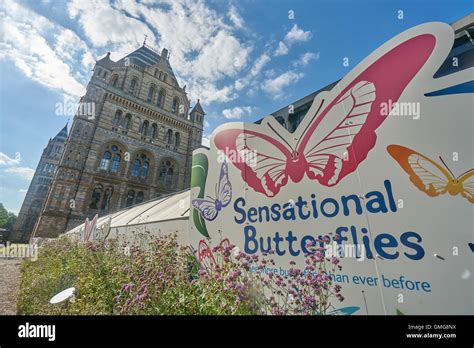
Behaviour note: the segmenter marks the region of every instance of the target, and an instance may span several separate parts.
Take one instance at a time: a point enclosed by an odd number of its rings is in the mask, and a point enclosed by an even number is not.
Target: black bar
[[[7,316],[0,316],[0,347],[38,343],[51,345],[66,344],[85,344],[112,345],[123,344],[135,346],[146,343],[207,345],[232,343],[237,344],[283,344],[293,346],[297,344],[309,344],[313,346],[318,343],[335,344],[368,344],[383,345],[388,344],[419,345],[460,345],[472,347],[474,342],[474,322],[472,316],[343,316],[281,317],[263,316],[257,317],[179,316]],[[37,325],[55,325],[55,340],[51,342],[46,338],[19,338],[19,326],[27,323]],[[428,338],[409,338],[406,334],[455,334],[456,337]],[[432,325],[428,330],[427,325]]]

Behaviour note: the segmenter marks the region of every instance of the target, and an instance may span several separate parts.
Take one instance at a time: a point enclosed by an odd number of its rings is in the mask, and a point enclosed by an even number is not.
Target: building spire
[[[148,38],[147,34],[144,34],[144,37],[143,46],[147,45],[146,44],[147,36]]]

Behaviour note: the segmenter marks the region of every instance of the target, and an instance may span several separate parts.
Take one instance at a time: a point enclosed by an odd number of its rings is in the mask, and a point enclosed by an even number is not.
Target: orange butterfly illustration
[[[404,171],[408,174],[411,181],[416,187],[428,195],[434,197],[446,193],[446,192],[453,196],[460,194],[470,202],[474,204],[474,168],[469,170],[462,174],[456,177],[454,175],[440,156],[439,158],[446,169],[434,161],[423,155],[413,150],[403,146],[397,145],[388,145],[387,150],[392,157],[397,161]]]

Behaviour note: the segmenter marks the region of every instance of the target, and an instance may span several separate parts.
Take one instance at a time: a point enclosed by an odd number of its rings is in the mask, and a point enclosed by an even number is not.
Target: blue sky
[[[305,1],[262,0],[224,1],[175,0],[163,1],[108,0],[30,1],[5,1],[0,4],[0,20],[3,24],[0,51],[0,201],[11,211],[18,212],[42,151],[47,143],[66,123],[70,116],[56,115],[56,105],[65,101],[76,102],[83,93],[95,61],[110,51],[115,61],[140,46],[146,33],[148,45],[160,50],[165,47],[171,51],[171,63],[181,84],[186,84],[192,106],[199,97],[206,113],[205,138],[219,124],[233,120],[254,121],[340,78],[372,51],[387,40],[406,29],[418,24],[431,21],[453,22],[473,11],[472,1],[451,0],[367,1],[350,0]],[[350,67],[343,67],[343,57],[349,57]],[[399,11],[403,11],[403,19],[399,19]]]

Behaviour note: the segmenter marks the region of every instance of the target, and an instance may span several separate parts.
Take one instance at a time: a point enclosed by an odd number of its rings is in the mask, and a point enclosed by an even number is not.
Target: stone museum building
[[[201,145],[205,112],[198,101],[191,110],[185,86],[180,86],[170,65],[168,49],[163,49],[160,54],[144,43],[142,47],[115,62],[110,59],[110,52],[96,63],[85,94],[81,99],[68,134],[66,127],[50,141],[44,151],[26,196],[11,237],[11,241],[27,241],[32,237],[54,237],[84,222],[86,217],[91,218],[96,214],[102,216],[156,197],[188,188],[191,174],[192,152]]]

